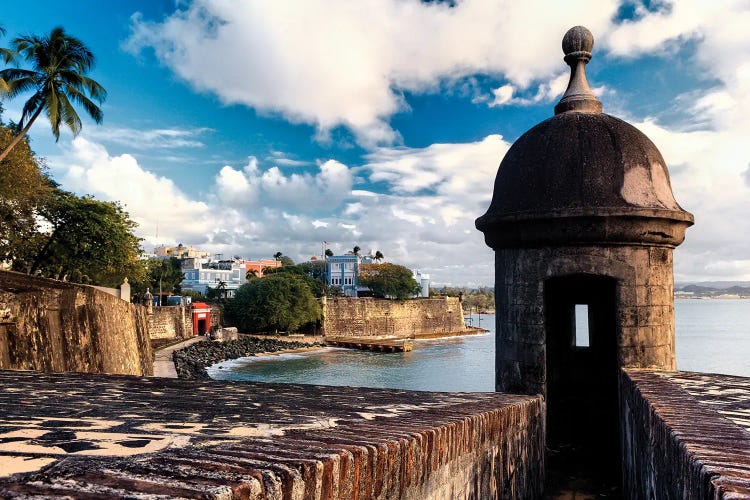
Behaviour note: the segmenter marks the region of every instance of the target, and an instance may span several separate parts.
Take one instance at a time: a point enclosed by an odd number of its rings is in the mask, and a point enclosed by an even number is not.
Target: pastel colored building
[[[258,261],[245,261],[245,265],[246,273],[251,271],[255,271],[257,277],[263,277],[265,269],[281,267],[281,262],[277,260],[273,259],[262,259]]]
[[[247,261],[240,259],[215,261],[205,258],[188,258],[182,260],[181,266],[184,276],[181,287],[186,290],[193,290],[205,295],[209,288],[218,288],[221,282],[225,285],[226,297],[233,297],[236,290],[243,284],[247,282],[247,273],[251,270],[255,271],[258,277],[262,277],[266,269],[280,267],[282,262],[271,259],[265,259],[258,261]]]
[[[181,259],[190,258],[210,258],[210,252],[205,252],[193,247],[185,246],[180,243],[177,247],[167,247],[163,245],[155,248],[154,253],[156,256],[161,258],[174,257]]]
[[[368,264],[374,262],[371,257],[365,257],[351,253],[348,254],[328,257],[326,261],[326,268],[327,284],[330,286],[337,286],[341,288],[345,296],[354,297],[358,297],[358,292],[361,288],[358,283],[359,269],[359,264]]]

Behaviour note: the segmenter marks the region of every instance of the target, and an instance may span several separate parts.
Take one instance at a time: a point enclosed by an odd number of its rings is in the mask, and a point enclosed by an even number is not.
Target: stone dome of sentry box
[[[500,165],[495,182],[492,202],[486,214],[476,220],[476,227],[485,234],[487,244],[493,248],[560,243],[644,243],[677,246],[683,241],[685,229],[693,223],[693,217],[679,206],[673,196],[667,167],[661,154],[651,140],[627,122],[601,112],[603,106],[590,90],[585,73],[585,66],[591,58],[594,38],[585,27],[577,26],[566,33],[562,43],[566,61],[572,68],[570,85],[556,108],[554,116],[529,130],[514,143]]]
[[[574,450],[581,455],[569,458],[618,481],[621,468],[618,379],[621,368],[675,369],[673,276],[672,263],[673,249],[681,243],[694,218],[674,200],[666,165],[656,146],[642,133],[624,121],[602,113],[602,105],[589,88],[584,70],[591,57],[593,38],[588,29],[578,26],[566,32],[563,41],[564,60],[571,68],[570,84],[551,117],[517,139],[499,166],[490,207],[475,223],[495,253],[496,347],[496,390],[545,396],[546,440],[549,450]]]

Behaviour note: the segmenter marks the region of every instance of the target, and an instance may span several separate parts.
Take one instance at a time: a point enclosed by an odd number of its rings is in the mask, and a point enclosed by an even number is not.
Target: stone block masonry
[[[148,316],[149,335],[151,339],[187,338],[193,336],[193,327],[191,311],[190,307],[178,306],[167,306],[163,307],[153,307],[153,313]]]
[[[122,300],[92,287],[25,275],[6,271],[0,271],[0,369],[37,370],[48,372],[62,372],[66,371],[142,375],[152,375],[153,365],[145,309]]]
[[[484,393],[435,393],[392,390],[276,384],[184,381],[167,379],[79,374],[48,375],[25,372],[0,372],[0,475],[0,496],[59,498],[134,498],[138,497],[288,499],[457,499],[540,498],[544,472],[543,403],[539,397]]]
[[[446,297],[431,299],[416,299],[401,301],[370,298],[347,298],[326,299],[323,304],[324,324],[324,335],[328,337],[421,337],[437,335],[458,334],[467,332],[465,325],[461,304],[456,297]]]
[[[628,498],[652,498],[668,500],[697,499],[750,499],[750,378],[698,373],[637,370],[629,369],[621,375],[621,396],[623,459],[625,493]]]
[[[602,246],[592,246],[516,249],[498,249],[495,254],[496,286],[497,378],[497,391],[546,394],[545,378],[546,357],[549,353],[549,326],[545,319],[545,285],[550,278],[583,275],[609,277],[617,281],[615,302],[620,305],[614,320],[615,331],[606,333],[615,337],[621,366],[628,368],[654,368],[671,370],[675,368],[674,343],[674,318],[672,266],[672,250],[667,248],[640,246]]]

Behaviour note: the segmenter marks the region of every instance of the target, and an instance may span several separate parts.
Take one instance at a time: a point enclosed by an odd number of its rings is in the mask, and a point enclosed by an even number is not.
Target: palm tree
[[[358,255],[360,250],[361,250],[359,246],[354,246],[353,249],[353,253],[354,255]]]
[[[280,252],[276,252],[273,257],[274,257],[275,260],[280,260],[283,255],[283,253],[279,251]]]
[[[384,257],[384,256],[381,251],[379,251],[379,250],[375,252],[374,259],[376,261],[379,263]]]
[[[326,258],[333,257],[334,255],[333,251],[330,249],[326,249],[325,252],[325,256]]]
[[[67,35],[60,26],[50,32],[49,36],[41,37],[28,35],[16,38],[13,42],[16,52],[31,64],[32,69],[8,68],[0,71],[0,76],[8,85],[7,95],[12,98],[28,91],[34,92],[25,104],[19,126],[20,132],[0,155],[0,162],[4,159],[12,148],[24,137],[33,123],[44,109],[50,121],[53,134],[58,141],[61,123],[65,125],[76,135],[81,131],[82,124],[78,114],[74,108],[73,103],[79,104],[96,123],[101,123],[103,116],[102,111],[92,100],[102,103],[106,97],[106,91],[98,82],[84,75],[93,67],[95,60],[93,53],[77,38]]]
[[[6,64],[11,63],[9,62],[14,61],[17,54],[16,52],[10,49],[4,48],[0,48],[0,56]],[[6,94],[10,89],[7,83],[4,78],[0,77],[0,93]],[[0,36],[4,36],[6,33],[4,26],[0,26]]]

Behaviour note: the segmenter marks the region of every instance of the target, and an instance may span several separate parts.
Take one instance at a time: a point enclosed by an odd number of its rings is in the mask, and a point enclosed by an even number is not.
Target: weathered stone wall
[[[496,386],[498,391],[545,394],[545,349],[546,335],[544,301],[544,282],[550,278],[582,274],[604,276],[617,280],[617,309],[616,332],[620,366],[664,369],[671,370],[675,368],[674,347],[674,322],[672,252],[671,248],[637,246],[583,246],[573,247],[517,249],[499,249],[495,251],[496,287]]]
[[[151,339],[177,338],[185,338],[193,336],[192,316],[190,307],[178,306],[166,306],[162,307],[153,307],[153,314],[148,316],[149,334]]]
[[[401,301],[367,298],[356,298],[340,297],[326,300],[323,305],[324,323],[324,335],[331,337],[363,337],[370,336],[415,337],[466,332],[462,308],[460,303],[456,297],[445,297],[433,299],[416,299]]]
[[[621,375],[621,439],[623,450],[623,480],[626,498],[651,498],[668,500],[697,499],[750,499],[750,378],[685,372],[659,372],[644,370],[626,370]]]
[[[222,311],[219,307],[215,305],[211,305],[210,331],[213,332],[220,328],[222,324]]]
[[[230,498],[302,500],[397,499],[540,499],[544,482],[543,402],[540,397],[489,393],[442,393],[305,385],[211,381],[200,382],[161,378],[142,378],[76,374],[53,375],[0,371],[0,437],[12,437],[16,452],[0,457],[2,472],[19,471],[13,476],[0,477],[0,497],[98,497]],[[31,404],[17,405],[19,394]]]
[[[141,375],[152,375],[153,367],[145,309],[122,300],[88,286],[72,284],[0,270],[0,369],[36,370],[50,372],[76,371],[83,372]]]

